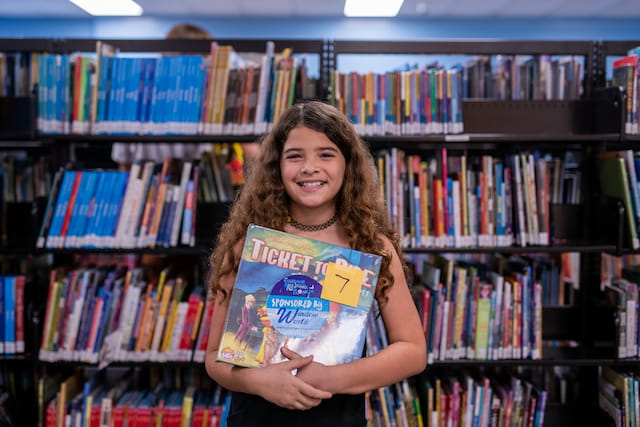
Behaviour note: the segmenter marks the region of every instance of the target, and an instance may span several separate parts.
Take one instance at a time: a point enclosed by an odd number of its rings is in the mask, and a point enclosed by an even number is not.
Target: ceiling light
[[[344,15],[348,17],[392,17],[397,15],[402,5],[404,0],[345,0]]]
[[[84,10],[88,13],[95,16],[138,16],[142,15],[143,11],[142,7],[133,0],[110,0],[106,1],[102,0],[69,0],[74,4]]]

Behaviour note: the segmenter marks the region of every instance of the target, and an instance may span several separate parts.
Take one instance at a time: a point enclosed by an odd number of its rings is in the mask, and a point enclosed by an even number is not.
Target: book
[[[267,366],[281,359],[280,348],[285,346],[304,356],[313,354],[315,361],[327,365],[345,363],[362,357],[366,332],[366,319],[372,305],[381,263],[380,256],[250,224],[248,228],[236,279],[230,300],[217,360],[247,367]]]
[[[604,195],[618,198],[623,202],[625,209],[625,225],[627,242],[632,249],[638,249],[640,246],[637,230],[637,225],[634,213],[632,197],[628,184],[627,172],[623,158],[614,153],[610,155],[602,155],[598,160],[598,172],[601,190]]]

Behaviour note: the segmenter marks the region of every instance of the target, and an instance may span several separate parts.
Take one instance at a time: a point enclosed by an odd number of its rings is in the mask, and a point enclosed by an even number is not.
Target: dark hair
[[[213,39],[212,35],[207,31],[200,27],[192,24],[185,23],[181,23],[176,25],[169,30],[165,37],[167,39]]]
[[[309,101],[294,105],[281,116],[270,132],[261,142],[260,153],[254,161],[246,183],[233,205],[227,222],[222,226],[215,249],[210,259],[212,270],[210,286],[214,296],[219,292],[226,298],[228,293],[218,285],[220,278],[237,270],[239,260],[233,248],[244,239],[247,226],[251,223],[283,231],[288,213],[288,199],[281,176],[280,161],[284,145],[291,130],[300,125],[326,135],[341,151],[345,159],[345,175],[342,187],[337,196],[336,205],[339,220],[349,238],[351,248],[384,256],[376,293],[378,299],[382,304],[386,299],[386,291],[394,283],[389,268],[391,256],[385,248],[383,235],[391,241],[398,256],[402,259],[398,233],[392,228],[377,185],[375,166],[369,149],[357,134],[353,126],[343,114],[333,106],[317,101]]]

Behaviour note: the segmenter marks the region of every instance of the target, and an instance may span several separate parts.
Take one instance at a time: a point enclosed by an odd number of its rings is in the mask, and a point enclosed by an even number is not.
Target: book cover
[[[250,224],[248,228],[234,288],[230,298],[229,308],[218,354],[217,360],[247,367],[266,366],[282,359],[279,349],[284,345],[304,356],[313,354],[315,361],[328,365],[344,363],[360,358],[364,347],[367,315],[372,305],[382,257],[347,248]]]

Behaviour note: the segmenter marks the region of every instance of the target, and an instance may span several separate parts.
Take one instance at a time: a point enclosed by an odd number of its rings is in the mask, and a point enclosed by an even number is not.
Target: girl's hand
[[[320,404],[322,400],[330,398],[332,394],[315,387],[298,376],[292,373],[295,369],[299,373],[312,363],[312,356],[304,357],[299,356],[297,359],[274,364],[263,368],[257,368],[255,373],[261,375],[260,382],[264,385],[259,392],[259,395],[265,399],[277,405],[288,409],[303,410],[307,410]]]
[[[325,390],[329,390],[331,385],[331,381],[327,367],[320,363],[311,361],[310,363],[306,364],[298,369],[296,376],[312,386]],[[291,361],[299,361],[313,356],[304,357],[285,346],[281,348],[281,354]]]

